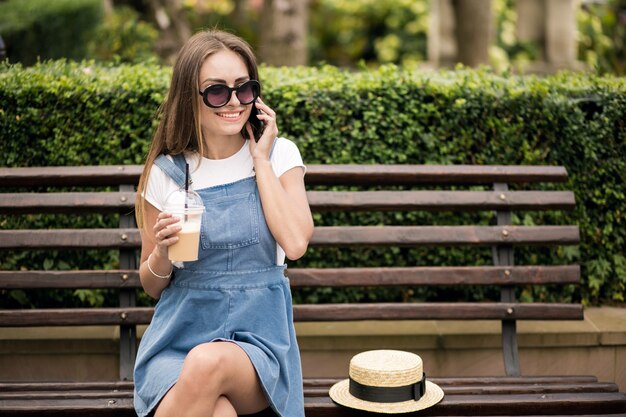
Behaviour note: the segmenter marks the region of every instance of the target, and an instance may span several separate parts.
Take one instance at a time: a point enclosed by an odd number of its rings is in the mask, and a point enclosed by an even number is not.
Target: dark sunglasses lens
[[[207,88],[204,93],[206,100],[211,106],[215,107],[219,107],[224,106],[228,102],[230,97],[229,90],[227,86],[218,84],[219,85],[214,85]]]
[[[236,89],[236,93],[237,97],[241,104],[249,104],[258,98],[259,94],[259,87],[257,83],[249,81],[243,84]]]
[[[259,97],[260,93],[260,86],[256,80],[250,80],[235,88],[231,88],[223,84],[212,85],[204,90],[203,95],[205,103],[210,107],[217,108],[225,106],[230,100],[233,89],[240,103],[246,105],[251,103]]]

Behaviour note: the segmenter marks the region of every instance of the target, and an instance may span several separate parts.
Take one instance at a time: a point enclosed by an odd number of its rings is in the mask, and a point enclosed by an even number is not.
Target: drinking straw
[[[189,181],[189,165],[190,164],[186,163],[185,176],[185,201],[184,205],[185,209],[185,216],[184,221],[187,222],[187,215],[188,201]]]
[[[185,176],[185,191],[188,192],[189,176],[189,165],[190,164],[186,163]]]

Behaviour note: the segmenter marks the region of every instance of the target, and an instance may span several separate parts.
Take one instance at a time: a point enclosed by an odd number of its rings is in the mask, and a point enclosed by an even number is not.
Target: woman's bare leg
[[[224,399],[239,414],[252,414],[260,411],[268,407],[268,403],[260,385],[260,381],[252,364],[246,353],[236,344],[229,342],[213,342],[199,345],[192,349],[186,357],[178,382],[171,388],[157,407],[155,417],[203,417],[212,416],[217,413],[217,407],[228,409]]]
[[[213,417],[238,417],[236,411],[233,406],[227,398],[223,396],[220,396],[217,401],[214,410]]]

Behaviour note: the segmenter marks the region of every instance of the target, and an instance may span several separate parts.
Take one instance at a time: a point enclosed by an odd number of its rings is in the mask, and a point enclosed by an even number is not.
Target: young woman
[[[233,35],[218,31],[206,31],[194,35],[182,48],[174,67],[168,95],[160,110],[161,120],[155,133],[138,188],[137,215],[142,234],[140,277],[144,290],[158,301],[152,321],[140,343],[135,369],[135,407],[138,415],[173,416],[231,417],[262,412],[287,417],[304,417],[300,356],[294,332],[289,284],[283,273],[285,257],[294,260],[304,255],[313,231],[313,224],[303,181],[305,169],[297,147],[286,138],[279,138],[275,112],[261,99],[256,62],[248,43]],[[179,221],[163,209],[168,193],[185,186],[185,163],[190,167],[191,186],[202,198],[204,205],[198,261],[172,264],[168,257],[168,247],[178,241]],[[251,128],[261,121],[263,126],[261,136]]]

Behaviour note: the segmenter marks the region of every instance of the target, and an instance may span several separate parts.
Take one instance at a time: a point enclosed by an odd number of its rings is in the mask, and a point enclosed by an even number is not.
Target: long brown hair
[[[155,131],[138,186],[135,207],[137,224],[139,228],[143,228],[143,217],[145,201],[142,195],[146,189],[148,176],[155,159],[161,154],[177,155],[186,151],[195,152],[203,156],[205,146],[201,131],[200,123],[199,94],[199,74],[201,66],[208,57],[221,50],[227,49],[237,53],[243,60],[247,68],[250,79],[258,80],[258,71],[255,56],[250,46],[242,39],[232,34],[216,30],[210,30],[197,33],[188,40],[180,51],[173,69],[171,82],[167,97],[158,110],[157,115],[161,119]]]

